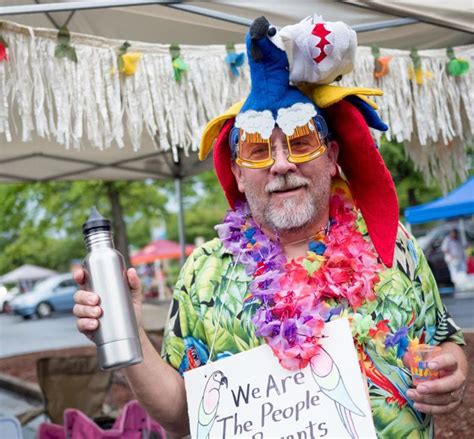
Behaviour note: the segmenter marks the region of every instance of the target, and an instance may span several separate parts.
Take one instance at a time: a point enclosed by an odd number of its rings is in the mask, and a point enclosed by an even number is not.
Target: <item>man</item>
[[[441,250],[443,251],[445,261],[449,269],[451,278],[454,283],[456,278],[459,273],[466,273],[466,257],[463,246],[459,238],[458,229],[452,229],[448,235],[444,239],[441,246]]]
[[[164,341],[163,359],[154,351],[143,330],[140,330],[145,362],[124,370],[138,399],[165,428],[177,436],[188,432],[183,372],[214,360],[268,343],[285,369],[303,368],[318,351],[321,329],[327,321],[346,315],[350,318],[361,367],[365,371],[377,433],[387,437],[427,437],[433,434],[430,414],[452,413],[461,403],[467,371],[466,359],[458,344],[463,344],[462,336],[443,306],[424,256],[410,235],[398,223],[398,207],[393,183],[369,132],[367,123],[376,128],[385,128],[366,98],[360,95],[380,94],[376,90],[339,88],[323,85],[348,72],[355,53],[355,34],[344,25],[308,19],[277,32],[262,16],[253,23],[246,40],[253,87],[249,97],[209,123],[201,140],[201,159],[213,148],[215,170],[232,209],[217,229],[219,237],[201,246],[188,258],[175,288],[174,299]],[[442,353],[428,365],[441,373],[442,378],[411,388],[411,376],[402,360],[409,342],[417,340],[442,346]],[[101,310],[98,296],[88,291],[78,291],[74,310],[80,331],[89,334],[97,328]],[[140,283],[133,268],[127,272],[138,320],[141,325]],[[336,35],[330,51],[320,44],[332,32]],[[290,76],[293,83],[305,82],[304,93],[289,84]],[[301,67],[301,63],[317,67],[318,74]],[[303,57],[314,47],[319,47],[310,60]],[[78,283],[83,284],[83,272],[76,273]]]

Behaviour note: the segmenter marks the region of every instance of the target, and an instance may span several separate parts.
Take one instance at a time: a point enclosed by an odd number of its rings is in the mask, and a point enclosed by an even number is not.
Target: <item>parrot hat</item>
[[[382,95],[381,90],[355,87],[341,87],[330,84],[345,74],[350,73],[354,65],[357,45],[355,32],[342,22],[326,22],[315,14],[294,25],[286,26],[277,31],[263,16],[254,20],[246,36],[246,44],[251,80],[251,90],[246,100],[237,103],[209,122],[205,128],[200,142],[199,157],[203,161],[212,149],[215,171],[231,208],[235,208],[238,203],[245,200],[245,195],[239,191],[231,169],[233,159],[243,167],[266,167],[272,164],[270,137],[275,126],[279,126],[287,138],[289,155],[288,160],[298,163],[314,159],[325,151],[324,145],[329,137],[339,144],[338,163],[349,185],[353,197],[365,220],[370,237],[381,260],[388,267],[392,267],[398,224],[398,202],[392,177],[386,167],[368,127],[384,131],[389,128],[378,117],[376,104],[366,96]],[[268,142],[269,148],[266,157],[249,158],[244,151],[239,151],[239,138],[241,146],[246,138],[250,142]],[[316,135],[320,144],[311,151],[291,151],[291,139],[300,135]]]

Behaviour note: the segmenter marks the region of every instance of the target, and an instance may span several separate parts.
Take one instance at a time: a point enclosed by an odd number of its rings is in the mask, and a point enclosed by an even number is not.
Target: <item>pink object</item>
[[[131,257],[131,261],[134,266],[153,262],[157,260],[172,259],[178,259],[181,255],[181,248],[179,244],[175,242],[167,240],[155,240],[148,244],[143,248],[135,253]],[[185,250],[187,256],[194,250],[195,246],[193,245],[186,245]]]
[[[39,426],[38,439],[101,439],[110,438],[133,439],[151,438],[155,439],[166,437],[166,432],[160,424],[154,421],[135,399],[125,405],[120,415],[115,421],[112,428],[108,430],[103,430],[91,419],[79,410],[75,409],[66,409],[64,413],[64,426],[50,423],[44,423]]]
[[[474,274],[474,256],[469,256],[467,259],[467,273],[470,274]]]

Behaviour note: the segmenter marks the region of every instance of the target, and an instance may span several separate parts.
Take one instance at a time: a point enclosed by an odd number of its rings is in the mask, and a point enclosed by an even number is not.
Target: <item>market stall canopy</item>
[[[142,249],[132,254],[131,261],[133,266],[150,263],[158,260],[171,259],[178,259],[181,255],[181,248],[179,244],[175,242],[167,240],[154,240]],[[193,245],[186,245],[186,257],[194,250],[195,246]]]
[[[405,209],[405,220],[411,224],[422,223],[442,219],[448,219],[474,215],[474,175],[469,180],[443,198],[421,205]]]
[[[49,269],[29,264],[26,264],[9,272],[0,277],[0,283],[16,283],[26,281],[35,281],[49,277],[53,275],[57,274],[57,272]]]
[[[249,85],[247,68],[242,68],[238,77],[231,75],[226,60],[226,43],[242,41],[250,20],[264,13],[276,26],[293,23],[315,12],[332,21],[343,20],[358,29],[359,45],[378,44],[384,57],[391,57],[390,74],[379,79],[374,78],[374,58],[369,47],[359,47],[356,72],[343,78],[341,85],[359,85],[382,88],[387,96],[377,100],[382,117],[390,126],[389,137],[405,143],[406,152],[427,179],[435,178],[447,187],[458,177],[465,178],[465,146],[474,131],[474,105],[468,94],[473,87],[473,68],[461,78],[446,75],[446,46],[456,46],[455,55],[473,61],[472,5],[470,1],[454,1],[442,6],[433,0],[401,11],[409,2],[389,2],[395,9],[390,11],[380,2],[321,1],[317,2],[271,1],[247,2],[218,1],[202,2],[134,2],[135,6],[121,7],[132,1],[100,1],[48,2],[0,0],[0,17],[28,26],[4,22],[2,33],[8,45],[8,61],[0,62],[0,182],[96,179],[104,180],[184,177],[212,167],[210,161],[199,164],[195,152],[204,123],[247,94]],[[65,24],[72,33],[70,42],[77,54],[77,63],[53,57],[59,40],[56,28]],[[130,51],[141,55],[135,75],[126,75],[118,72],[118,51],[125,41],[131,41]],[[180,43],[180,57],[188,68],[180,82],[175,79],[169,43]],[[41,8],[51,4],[74,11],[5,15],[12,8]],[[410,78],[413,62],[406,48],[419,48],[421,84],[415,84]],[[117,6],[104,9],[77,9],[87,7]],[[237,43],[234,50],[241,53],[244,47]],[[434,78],[423,80],[425,74]]]
[[[34,27],[47,27],[54,28],[55,24],[61,26],[67,22],[70,31],[114,39],[167,44],[175,43],[201,45],[235,43],[241,43],[250,21],[261,15],[265,15],[273,25],[282,26],[296,22],[315,12],[328,21],[343,21],[365,32],[358,33],[359,44],[401,49],[416,47],[420,49],[442,48],[474,43],[473,31],[474,9],[472,0],[452,0],[446,3],[435,0],[424,0],[420,3],[409,0],[383,1],[339,1],[329,0],[307,1],[275,0],[243,1],[218,0],[204,1],[143,1],[101,1],[0,0],[0,6],[15,6],[19,12],[23,6],[33,6],[38,9],[44,4],[72,5],[78,8],[86,4],[117,5],[106,9],[79,9],[72,14],[68,11],[52,13],[49,17],[44,14],[12,15],[1,18]],[[389,21],[393,22],[406,17],[411,18],[401,27],[384,28],[379,24]],[[123,7],[134,2],[135,6]]]

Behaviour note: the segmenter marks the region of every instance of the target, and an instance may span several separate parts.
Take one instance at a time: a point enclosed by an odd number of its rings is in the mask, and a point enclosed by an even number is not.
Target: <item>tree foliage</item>
[[[430,201],[442,195],[441,189],[436,185],[427,185],[424,180],[420,172],[416,170],[413,163],[406,155],[403,144],[400,144],[394,141],[388,141],[384,136],[382,139],[380,151],[387,166],[393,178],[396,188],[399,201],[400,214],[402,217],[405,208]]]
[[[198,176],[184,181],[183,188],[185,212],[185,235],[187,243],[194,243],[198,237],[206,240],[210,240],[216,236],[214,226],[222,221],[228,206],[221,187],[213,171],[209,171]],[[169,216],[167,223],[167,231],[168,239],[179,240],[178,222],[177,214],[176,213]]]
[[[81,226],[88,216],[90,208],[95,204],[104,217],[112,218],[108,192],[112,186],[120,195],[120,203],[123,209],[123,214],[131,244],[137,248],[145,244],[150,240],[150,228],[155,221],[164,221],[166,196],[159,183],[146,181],[128,182],[79,181],[81,182],[59,182],[0,185],[0,204],[2,211],[0,218],[0,275],[25,263],[31,263],[59,270],[67,269],[72,259],[82,259],[85,254]]]

